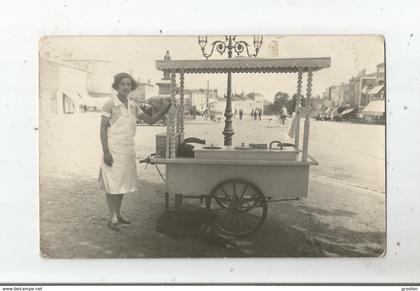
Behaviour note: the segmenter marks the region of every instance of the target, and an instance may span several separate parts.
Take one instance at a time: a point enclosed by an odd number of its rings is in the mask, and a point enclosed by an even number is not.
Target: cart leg
[[[180,208],[182,200],[182,194],[175,194],[175,209],[178,210]]]
[[[205,199],[205,206],[208,211],[210,209],[210,205],[211,197],[210,196],[206,196]]]
[[[206,208],[205,200],[205,196],[201,196],[199,197],[200,201],[200,208]]]
[[[167,192],[165,192],[165,211],[167,212],[169,209],[169,193]]]

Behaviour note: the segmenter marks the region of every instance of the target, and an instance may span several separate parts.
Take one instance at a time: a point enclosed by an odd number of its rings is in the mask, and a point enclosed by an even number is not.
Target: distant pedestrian
[[[258,115],[259,116],[259,120],[261,120],[262,112],[263,111],[259,110]]]
[[[280,117],[281,125],[283,125],[283,127],[286,123],[286,119],[288,114],[287,110],[283,105],[280,111]]]
[[[252,108],[250,115],[251,115],[251,119],[253,119],[254,115],[254,111]]]
[[[253,115],[255,121],[257,118],[257,110],[254,111],[254,117]]]
[[[242,120],[243,114],[243,110],[241,109],[240,108],[239,113],[240,120]]]

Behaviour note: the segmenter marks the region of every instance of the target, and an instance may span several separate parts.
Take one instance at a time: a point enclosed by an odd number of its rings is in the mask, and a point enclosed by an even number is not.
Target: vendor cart
[[[269,59],[257,58],[233,58],[220,60],[156,60],[156,67],[171,76],[172,91],[171,96],[173,104],[175,104],[175,94],[179,91],[180,101],[177,107],[173,106],[168,113],[167,130],[163,140],[164,150],[162,150],[148,161],[157,165],[162,164],[166,166],[165,180],[166,184],[165,209],[169,209],[173,196],[175,208],[179,208],[183,198],[199,198],[216,216],[216,226],[224,233],[235,236],[250,235],[259,229],[266,219],[268,211],[267,202],[291,200],[307,197],[309,182],[309,166],[318,164],[308,153],[310,119],[310,102],[306,102],[306,108],[296,108],[289,134],[279,134],[278,140],[272,142],[265,147],[235,146],[230,145],[218,146],[203,144],[195,147],[193,157],[181,157],[177,154],[179,145],[189,141],[184,131],[184,82],[186,74],[207,73],[297,73],[297,104],[300,104],[303,74],[307,74],[307,83],[306,98],[310,101],[313,72],[330,66],[330,58]],[[305,117],[303,131],[302,146],[300,146],[300,117]],[[232,116],[231,108],[227,108],[225,114],[227,124]],[[179,74],[179,88],[176,88],[176,78]]]

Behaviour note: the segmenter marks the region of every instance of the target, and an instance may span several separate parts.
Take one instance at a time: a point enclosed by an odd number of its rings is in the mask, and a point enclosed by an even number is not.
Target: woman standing
[[[100,169],[99,178],[100,188],[106,191],[106,199],[110,214],[108,225],[112,230],[119,231],[119,224],[128,224],[132,223],[121,215],[121,207],[124,194],[133,193],[137,193],[137,177],[136,158],[134,138],[136,131],[136,119],[140,119],[149,124],[153,124],[162,119],[171,106],[170,102],[161,112],[152,117],[142,112],[133,101],[129,100],[128,96],[131,91],[135,90],[138,85],[131,75],[125,73],[116,74],[112,86],[118,93],[113,95],[112,99],[104,104],[101,115],[100,136],[103,152],[103,158]]]

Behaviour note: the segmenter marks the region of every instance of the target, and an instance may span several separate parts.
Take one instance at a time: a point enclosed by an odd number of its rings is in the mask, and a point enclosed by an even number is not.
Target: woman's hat
[[[131,81],[131,90],[133,91],[137,88],[138,84],[130,74],[126,73],[122,72],[124,73],[120,73],[114,76],[114,81],[112,85],[112,88],[116,90],[118,90],[118,84],[125,78],[129,78]]]

